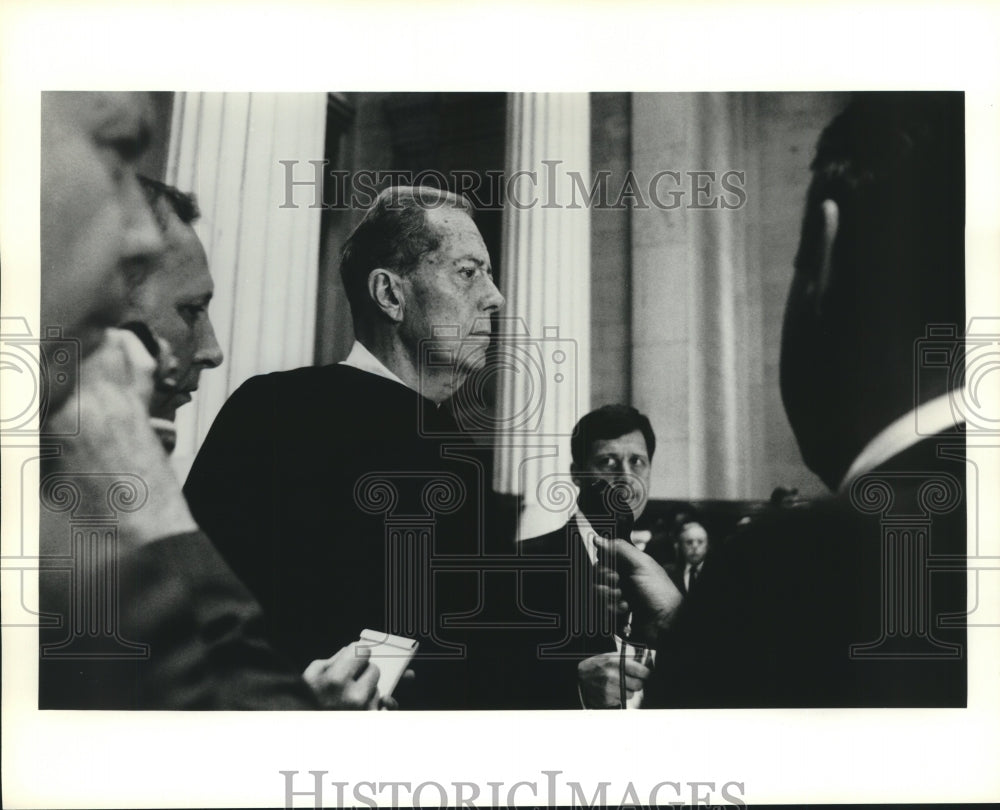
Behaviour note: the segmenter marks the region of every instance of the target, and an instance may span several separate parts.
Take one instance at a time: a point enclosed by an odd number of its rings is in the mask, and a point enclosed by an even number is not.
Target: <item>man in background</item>
[[[675,546],[676,561],[665,566],[668,575],[683,596],[687,596],[697,584],[704,570],[709,550],[709,537],[707,531],[693,512],[685,511],[676,515],[675,524],[677,535]]]
[[[631,406],[618,404],[606,405],[584,415],[574,428],[571,441],[571,476],[579,491],[576,514],[562,527],[539,537],[523,540],[519,552],[528,558],[548,557],[554,562],[549,571],[532,564],[521,573],[524,592],[522,604],[528,611],[555,614],[559,623],[553,631],[521,633],[518,650],[508,657],[519,676],[506,678],[510,685],[509,708],[621,708],[623,685],[627,708],[638,708],[642,704],[644,686],[653,668],[653,658],[648,649],[629,644],[594,585],[597,560],[596,536],[605,533],[630,541],[631,527],[644,511],[648,501],[651,463],[657,442],[648,418]],[[625,683],[621,678],[623,646]]]
[[[625,594],[647,638],[660,632],[659,653],[687,664],[656,679],[662,705],[792,707],[965,706],[966,690],[964,553],[966,548],[964,427],[951,402],[963,383],[961,346],[955,339],[938,341],[936,357],[956,358],[945,370],[920,363],[920,346],[943,325],[959,330],[964,322],[964,121],[962,93],[863,93],[824,130],[817,149],[782,335],[781,383],[784,406],[806,463],[832,489],[831,497],[767,514],[718,551],[712,573],[677,611],[661,569],[620,542],[603,546],[616,560],[618,575],[608,573],[613,599]],[[948,570],[934,570],[936,560],[946,560]]]

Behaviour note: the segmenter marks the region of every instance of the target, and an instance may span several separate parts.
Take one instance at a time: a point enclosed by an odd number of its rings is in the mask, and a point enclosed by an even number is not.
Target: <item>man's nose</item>
[[[162,233],[144,193],[134,173],[131,173],[127,182],[127,191],[125,195],[124,212],[123,258],[129,260],[151,258],[162,252],[165,246]]]
[[[215,334],[213,325],[210,320],[206,319],[204,332],[194,359],[196,363],[209,368],[216,368],[223,362],[224,356]]]
[[[496,286],[492,279],[487,278],[488,288],[485,292],[483,309],[498,312],[503,308],[506,302],[504,297]]]

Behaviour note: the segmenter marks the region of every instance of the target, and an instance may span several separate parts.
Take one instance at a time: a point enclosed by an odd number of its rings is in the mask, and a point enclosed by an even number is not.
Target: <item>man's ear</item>
[[[818,276],[816,280],[816,307],[818,313],[822,313],[823,303],[826,299],[833,280],[833,252],[839,226],[839,208],[836,202],[826,198],[821,204],[822,224],[822,237],[820,247],[820,264]]]
[[[400,276],[393,271],[382,268],[376,268],[369,273],[368,280],[368,289],[369,295],[376,307],[397,323],[402,321],[405,308],[405,299]]]

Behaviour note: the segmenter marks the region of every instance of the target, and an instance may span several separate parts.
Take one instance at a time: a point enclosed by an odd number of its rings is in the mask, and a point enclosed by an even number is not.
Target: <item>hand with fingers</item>
[[[618,652],[609,652],[590,657],[580,662],[577,669],[581,695],[585,706],[589,708],[620,708],[620,657]],[[632,658],[626,658],[625,663],[625,685],[627,700],[642,689],[652,670]]]
[[[379,697],[377,691],[379,668],[370,661],[371,650],[355,642],[344,647],[330,658],[313,660],[303,673],[303,677],[310,686],[324,708],[329,709],[370,710],[379,708]]]
[[[399,706],[396,700],[391,696],[380,696],[378,708],[382,710],[397,710]],[[413,669],[406,669],[400,678],[400,682],[407,681],[411,681],[415,679],[415,674]]]
[[[197,530],[178,482],[150,421],[149,408],[158,363],[135,334],[126,330],[107,329],[101,344],[84,358],[79,369],[79,383],[45,420],[50,432],[71,436],[62,443],[62,452],[48,464],[51,470],[76,475],[75,480],[84,491],[80,497],[104,500],[102,485],[92,474],[108,472],[131,476],[142,482],[149,496],[142,509],[122,512],[119,534],[127,549],[164,536]],[[168,351],[160,351],[160,362],[167,362]],[[92,483],[99,488],[93,493],[85,490]],[[70,429],[78,419],[79,432]]]
[[[599,550],[595,589],[599,598],[621,618],[632,612],[632,638],[644,643],[653,644],[661,631],[670,625],[683,598],[662,567],[651,557],[624,540],[607,540],[598,536],[595,541]]]

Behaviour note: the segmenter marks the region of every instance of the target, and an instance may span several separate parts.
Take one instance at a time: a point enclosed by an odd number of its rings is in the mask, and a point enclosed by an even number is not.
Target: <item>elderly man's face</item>
[[[583,486],[596,475],[611,484],[628,484],[632,492],[628,503],[636,520],[640,517],[648,503],[651,472],[650,459],[645,439],[639,429],[615,438],[596,440],[591,443],[589,453],[583,468],[573,468],[574,480],[579,486]]]
[[[706,530],[699,523],[689,523],[684,526],[679,537],[682,552],[687,563],[694,565],[700,564],[707,554],[708,538]]]
[[[428,210],[428,226],[436,230],[442,239],[439,248],[423,257],[417,268],[403,278],[406,304],[401,333],[405,345],[419,359],[420,341],[437,336],[455,337],[461,340],[458,356],[459,373],[467,373],[483,366],[491,332],[491,314],[497,313],[506,302],[493,282],[490,259],[481,235],[470,217],[460,210],[446,208]]]
[[[79,339],[84,356],[100,343],[104,328],[120,323],[126,302],[126,272],[141,272],[142,263],[159,252],[164,243],[136,177],[136,163],[145,148],[149,135],[148,99],[144,94],[122,93],[45,92],[42,96],[41,182],[41,310],[43,327],[62,327],[63,336]]]
[[[190,401],[192,392],[198,388],[201,370],[219,366],[223,357],[207,310],[214,288],[203,247],[193,228],[180,220],[167,203],[161,201],[159,205],[167,223],[164,236],[167,247],[134,295],[135,307],[128,319],[136,318],[148,324],[157,336],[167,341],[177,362],[178,390],[171,394],[156,392],[152,406],[153,415],[172,420],[178,407]]]

